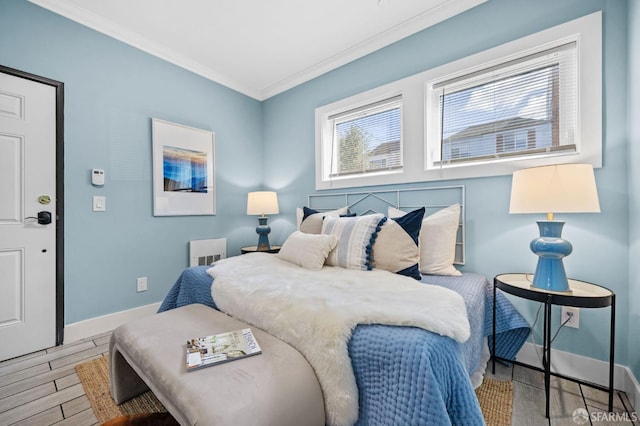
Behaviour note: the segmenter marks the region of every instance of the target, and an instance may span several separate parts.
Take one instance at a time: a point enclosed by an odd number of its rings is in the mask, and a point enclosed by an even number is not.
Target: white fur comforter
[[[236,318],[262,329],[288,343],[303,354],[315,371],[324,394],[327,423],[331,425],[354,424],[358,417],[358,391],[348,352],[348,342],[357,324],[374,324],[416,326],[464,342],[471,334],[463,298],[454,291],[442,287],[421,283],[413,279],[381,270],[361,271],[326,266],[320,271],[310,271],[266,253],[254,253],[220,260],[207,272],[215,279],[212,289],[213,299],[220,310]]]

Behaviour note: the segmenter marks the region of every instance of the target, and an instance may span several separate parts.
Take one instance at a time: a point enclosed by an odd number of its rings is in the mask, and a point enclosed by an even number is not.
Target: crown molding
[[[300,71],[296,72],[274,84],[264,87],[254,87],[230,77],[182,54],[146,38],[94,13],[70,4],[56,0],[27,0],[32,3],[78,23],[180,67],[260,101],[267,99],[337,68],[418,32],[483,3],[488,0],[445,0],[434,7],[378,35],[355,45]]]
[[[27,0],[30,2],[82,25],[111,37],[154,56],[239,92],[253,98],[260,100],[260,91],[245,85],[240,82],[210,68],[171,49],[165,47],[98,15],[89,11],[55,0]]]
[[[262,99],[266,99],[349,63],[392,44],[398,41],[488,1],[489,0],[446,0],[438,5],[367,40],[344,50],[314,65],[292,75],[270,86],[264,88],[261,92]]]

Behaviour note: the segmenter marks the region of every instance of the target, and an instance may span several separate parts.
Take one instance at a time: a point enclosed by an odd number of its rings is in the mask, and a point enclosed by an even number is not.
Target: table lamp
[[[247,202],[247,215],[257,215],[261,216],[258,218],[259,224],[256,229],[259,236],[257,247],[257,251],[267,251],[271,249],[268,237],[271,229],[267,224],[268,218],[264,215],[269,214],[278,214],[279,212],[277,197],[276,192],[270,191],[258,191],[256,192],[249,192]]]
[[[537,167],[520,170],[513,173],[510,204],[510,213],[547,213],[547,220],[537,221],[540,237],[530,242],[530,249],[539,257],[532,286],[541,289],[559,292],[571,292],[562,259],[571,253],[573,249],[571,243],[561,238],[562,228],[566,222],[554,220],[554,213],[577,213],[600,212],[600,209],[593,167],[589,164],[561,164],[556,165]]]

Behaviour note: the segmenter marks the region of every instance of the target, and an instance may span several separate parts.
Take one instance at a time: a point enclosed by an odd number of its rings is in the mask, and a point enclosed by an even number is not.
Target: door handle
[[[41,211],[37,213],[37,217],[27,217],[24,219],[37,219],[38,223],[38,224],[45,225],[51,224],[52,220],[52,217],[50,212],[46,211]]]

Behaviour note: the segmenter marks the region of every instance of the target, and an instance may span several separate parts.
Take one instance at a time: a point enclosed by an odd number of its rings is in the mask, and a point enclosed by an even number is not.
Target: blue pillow
[[[373,267],[386,270],[420,280],[421,276],[419,268],[420,251],[419,250],[419,235],[425,211],[424,207],[408,213],[400,218],[388,219],[382,223],[374,242],[372,251]]]
[[[308,217],[315,214],[322,213],[320,212],[312,209],[305,206],[304,208],[303,206],[303,214],[302,221],[303,221]],[[358,214],[349,212],[344,214],[339,214],[339,217],[354,217]]]
[[[320,212],[304,206],[303,209],[303,214],[302,221],[303,221],[308,217],[311,215],[315,214],[320,213]]]
[[[298,230],[305,233],[317,234],[321,233],[323,219],[327,216],[335,216],[337,217],[341,215],[348,214],[348,207],[344,207],[336,210],[320,212],[305,206],[302,208],[297,208],[296,213],[298,224]]]

